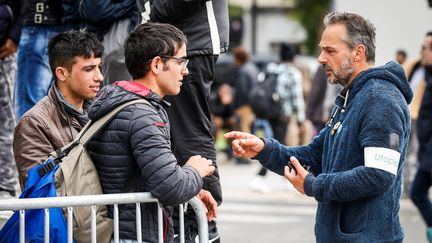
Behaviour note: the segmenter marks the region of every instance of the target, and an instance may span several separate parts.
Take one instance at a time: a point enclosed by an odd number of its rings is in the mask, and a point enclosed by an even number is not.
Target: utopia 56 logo
[[[381,161],[389,165],[398,166],[399,162],[400,161],[396,160],[384,155],[385,154],[380,153],[376,153],[374,157],[376,161]]]

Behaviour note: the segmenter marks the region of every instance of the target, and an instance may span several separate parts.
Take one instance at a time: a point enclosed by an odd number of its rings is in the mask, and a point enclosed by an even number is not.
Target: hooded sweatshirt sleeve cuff
[[[313,188],[312,188],[314,181],[315,183],[316,178],[312,173],[308,173],[305,178],[303,187],[304,191],[307,196],[313,197]]]
[[[272,151],[273,145],[270,139],[262,138],[260,139],[264,142],[264,146],[263,150],[253,159],[256,159],[260,161],[266,161],[268,160],[270,156]]]

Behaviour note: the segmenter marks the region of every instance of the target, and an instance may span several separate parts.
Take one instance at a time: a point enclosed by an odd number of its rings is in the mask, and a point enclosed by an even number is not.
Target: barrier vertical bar
[[[185,235],[184,218],[184,212],[185,212],[184,208],[184,204],[180,204],[179,207],[179,215],[180,233],[179,231],[180,237],[180,243],[185,243]]]
[[[21,210],[19,211],[20,213],[20,221],[19,230],[20,234],[19,239],[20,237],[20,243],[25,243],[25,210]]]
[[[196,197],[193,197],[189,202],[195,212],[198,223],[199,243],[208,243],[209,241],[208,230],[208,226],[207,217],[205,211],[203,211],[203,206],[200,200]]]
[[[46,208],[44,210],[44,243],[49,243],[50,233],[50,227],[49,229],[50,221],[49,210],[50,209]]]
[[[68,229],[68,234],[67,234],[68,239],[67,241],[68,243],[72,243],[73,241],[73,221],[72,223],[73,217],[73,207],[68,207],[67,225]]]
[[[94,205],[92,205],[91,210],[91,242],[93,243],[97,243],[96,226],[96,206]]]
[[[158,209],[158,213],[157,211],[158,215],[158,243],[163,243],[163,221],[162,208],[160,204],[158,203],[157,202]]]
[[[136,228],[137,238],[137,242],[142,242],[142,235],[141,218],[141,212],[140,203],[136,203]]]
[[[118,204],[114,204],[114,210],[113,215],[114,213],[113,219],[114,227],[114,243],[119,243],[119,217]]]

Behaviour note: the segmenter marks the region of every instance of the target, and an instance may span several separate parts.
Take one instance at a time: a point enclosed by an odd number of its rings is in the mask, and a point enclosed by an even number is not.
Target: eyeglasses
[[[181,57],[169,56],[160,56],[161,58],[172,59],[176,60],[180,66],[181,64],[182,66],[182,70],[186,70],[187,69],[187,65],[189,61],[189,59]]]

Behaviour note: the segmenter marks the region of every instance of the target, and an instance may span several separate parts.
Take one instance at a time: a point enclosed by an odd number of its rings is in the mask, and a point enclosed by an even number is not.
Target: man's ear
[[[162,69],[163,65],[162,60],[160,57],[157,57],[153,58],[153,59],[150,64],[150,71],[151,71],[156,75],[160,73]]]
[[[69,74],[68,70],[66,68],[62,67],[56,67],[55,72],[56,79],[60,81],[65,81],[67,77]]]
[[[362,44],[358,44],[355,48],[354,61],[356,61],[357,62],[362,60],[362,59],[366,60],[366,47]]]

